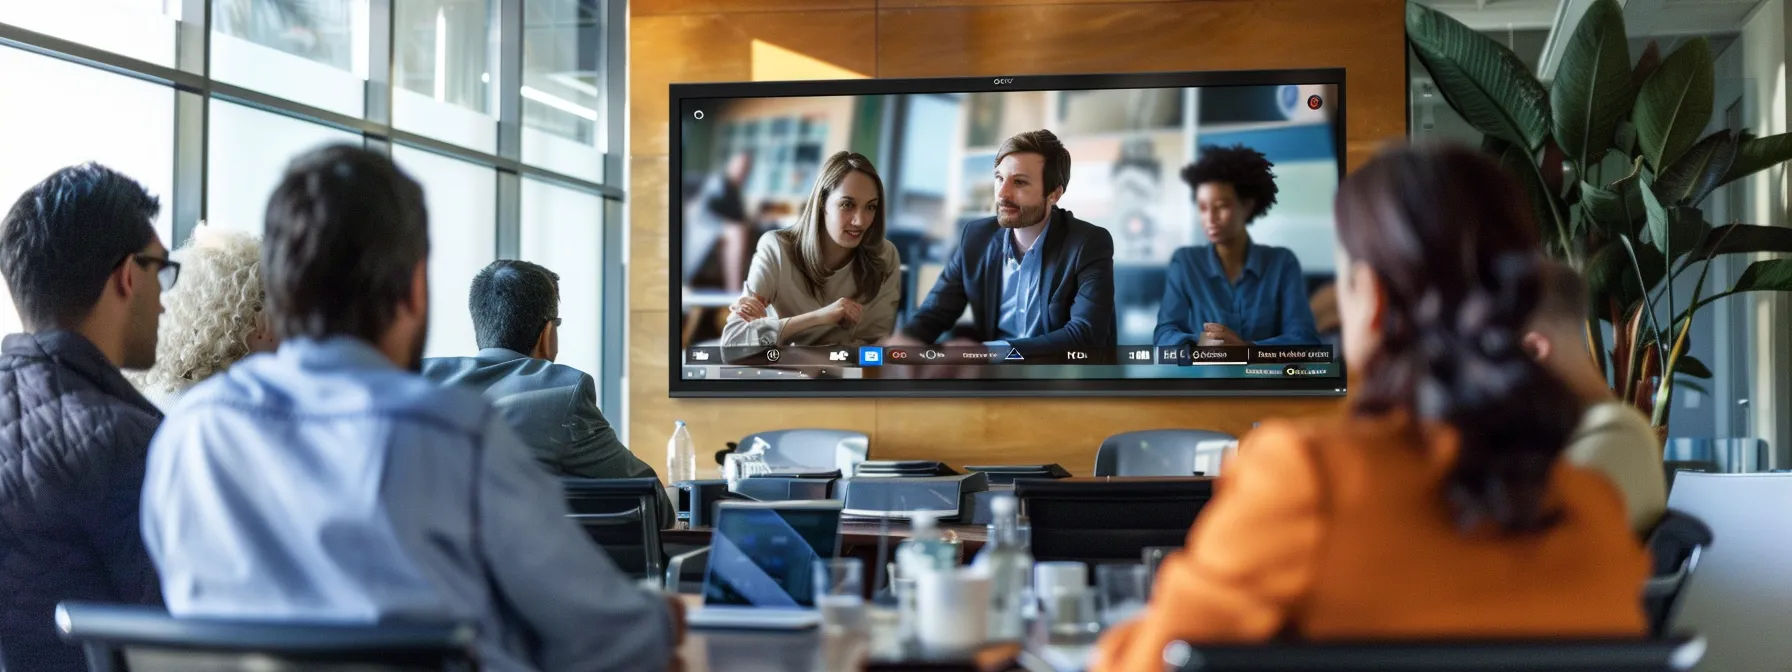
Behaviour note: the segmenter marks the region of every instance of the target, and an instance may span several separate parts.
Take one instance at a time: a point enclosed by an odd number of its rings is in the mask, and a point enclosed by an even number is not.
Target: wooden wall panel
[[[953,464],[1058,462],[1077,473],[1089,473],[1099,440],[1115,432],[1172,427],[1200,427],[1240,433],[1264,417],[1331,412],[1341,404],[1336,399],[901,399],[675,400],[667,398],[667,85],[672,82],[752,80],[752,45],[757,39],[855,73],[885,77],[1331,67],[1348,69],[1348,164],[1354,169],[1383,144],[1405,136],[1403,0],[633,0],[630,19],[631,207],[629,406],[631,448],[657,469],[664,465],[664,447],[675,419],[688,421],[702,451],[754,431],[800,426],[827,426],[867,431],[880,457],[941,459]],[[800,76],[760,70],[761,78],[782,79]]]

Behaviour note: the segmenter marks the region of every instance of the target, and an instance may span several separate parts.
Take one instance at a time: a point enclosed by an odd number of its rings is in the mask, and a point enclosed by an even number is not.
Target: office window
[[[477,272],[496,258],[496,170],[425,151],[400,146],[393,149],[393,156],[398,165],[423,186],[429,214],[431,251],[429,259],[430,319],[426,356],[469,356],[478,350],[468,304],[469,286]]]
[[[393,91],[394,126],[485,152],[496,152],[498,82],[498,0],[407,0],[395,4],[395,87]]]
[[[370,41],[370,18],[368,0],[213,0],[211,62],[213,78],[346,115],[363,116],[365,109],[365,83],[369,69]]]
[[[236,104],[214,100],[209,103],[210,121],[207,219],[210,225],[261,233],[264,229],[264,218],[267,200],[293,158],[318,147],[335,143],[363,144],[359,135]]]
[[[520,258],[543,266],[559,275],[560,301],[559,362],[583,371],[601,381],[600,363],[602,347],[601,310],[603,303],[602,269],[603,251],[603,198],[534,179],[522,179],[521,191]]]
[[[171,240],[171,206],[173,186],[173,133],[149,133],[143,129],[173,129],[173,90],[102,71],[7,47],[0,47],[0,91],[15,92],[0,109],[0,190],[0,212],[8,210],[24,191],[62,167],[94,160],[135,178],[161,200],[162,208],[154,224],[164,243]],[[0,333],[11,333],[21,330],[9,292],[0,286]],[[57,92],[53,95],[15,95],[20,92]]]
[[[91,46],[159,65],[173,67],[176,63],[176,26],[178,18],[178,0],[0,0],[0,21],[33,31]]]
[[[603,181],[603,154],[609,149],[605,123],[608,103],[604,98],[605,41],[604,4],[601,0],[536,0],[525,4],[522,100],[523,123],[522,154],[523,162],[594,182]]]

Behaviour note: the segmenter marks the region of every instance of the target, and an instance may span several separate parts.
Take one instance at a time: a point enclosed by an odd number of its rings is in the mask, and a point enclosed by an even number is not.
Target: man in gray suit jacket
[[[472,281],[469,302],[480,352],[473,356],[423,359],[422,375],[439,383],[474,387],[495,405],[548,471],[559,476],[594,478],[657,477],[655,471],[626,448],[596,405],[595,381],[589,374],[553,361],[558,353],[558,274],[534,263],[501,259],[485,267]],[[662,491],[661,523],[668,528],[674,522],[676,511]]]

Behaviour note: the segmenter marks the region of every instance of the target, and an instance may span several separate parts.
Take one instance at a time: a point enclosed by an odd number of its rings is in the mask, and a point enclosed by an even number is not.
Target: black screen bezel
[[[683,378],[684,354],[677,336],[683,329],[683,218],[682,123],[694,101],[728,98],[753,98],[1108,89],[1299,85],[1330,85],[1335,87],[1336,120],[1332,127],[1340,178],[1347,172],[1346,71],[1341,68],[1310,69],[1041,75],[1033,76],[783,81],[779,82],[679,83],[669,85],[668,168],[668,373],[670,398],[784,398],[829,397],[882,398],[1074,397],[1343,397],[1348,373],[1341,356],[1337,357],[1338,377],[1315,378],[1234,378],[947,380],[858,379],[750,381]]]

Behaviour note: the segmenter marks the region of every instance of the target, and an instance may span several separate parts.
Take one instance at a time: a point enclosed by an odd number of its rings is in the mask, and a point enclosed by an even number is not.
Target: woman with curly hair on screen
[[[163,297],[165,312],[160,323],[155,364],[151,369],[131,377],[148,398],[165,409],[170,408],[187,389],[253,353],[273,350],[277,343],[263,314],[264,296],[260,265],[260,242],[257,236],[244,232],[201,225],[187,242],[172,255],[182,266],[181,284]]]
[[[1165,289],[1154,334],[1155,346],[1303,345],[1320,343],[1300,264],[1292,250],[1254,243],[1246,228],[1276,204],[1278,191],[1272,164],[1262,153],[1242,145],[1228,147],[1202,146],[1199,160],[1182,171],[1182,178],[1192,188],[1199,221],[1211,245],[1177,249],[1167,269]]]

